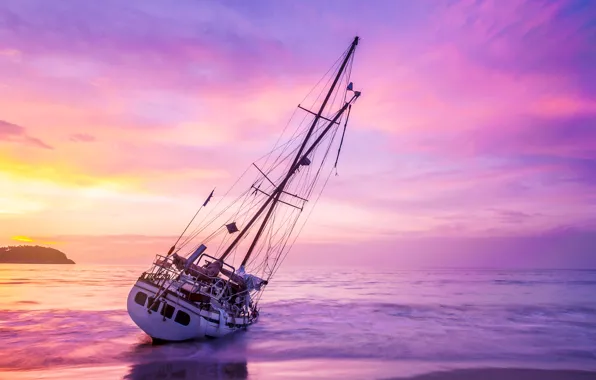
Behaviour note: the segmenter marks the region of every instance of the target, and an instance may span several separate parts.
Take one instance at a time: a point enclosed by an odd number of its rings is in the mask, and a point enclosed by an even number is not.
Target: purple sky
[[[345,247],[369,247],[380,261],[401,265],[596,266],[596,5],[592,1],[338,1],[67,1],[4,1],[0,10],[0,244],[23,240],[54,244],[81,262],[146,262],[156,251],[166,249],[204,197],[215,186],[225,187],[271,145],[302,98],[358,34],[361,38],[351,79],[364,92],[353,112],[339,167],[303,234],[293,262],[310,261],[308,251],[327,252],[326,260],[341,258]]]

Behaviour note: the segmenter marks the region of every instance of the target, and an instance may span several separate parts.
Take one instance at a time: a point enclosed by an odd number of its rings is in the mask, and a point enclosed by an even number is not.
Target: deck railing
[[[185,284],[190,285],[190,289],[185,289],[190,293],[185,296],[182,292],[178,291],[180,297],[189,300],[189,295],[193,293],[198,293],[218,300],[222,298],[229,285],[230,277],[221,272],[218,276],[210,277],[198,271],[190,266],[186,269],[178,269],[174,263],[174,257],[165,255],[157,254],[149,270],[141,274],[140,279],[149,281],[160,287],[164,287],[166,282],[170,283],[169,289],[175,283],[176,290],[182,289]],[[197,260],[197,265],[210,259],[216,262],[217,258],[204,253],[202,253]],[[235,267],[224,262],[223,265],[230,273],[235,274]],[[227,301],[233,294],[225,297]],[[244,293],[240,291],[238,294]]]

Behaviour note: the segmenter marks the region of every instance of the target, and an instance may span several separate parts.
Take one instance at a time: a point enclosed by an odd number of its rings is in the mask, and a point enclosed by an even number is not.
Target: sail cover
[[[260,291],[262,286],[267,284],[268,282],[256,276],[249,274],[245,272],[244,266],[242,266],[236,271],[236,275],[240,276],[243,279],[248,291],[255,290]]]

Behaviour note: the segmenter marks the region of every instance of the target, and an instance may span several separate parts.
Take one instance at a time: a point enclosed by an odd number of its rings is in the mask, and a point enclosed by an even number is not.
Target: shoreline
[[[546,366],[504,365],[469,363],[450,364],[434,362],[356,360],[341,359],[333,360],[322,360],[252,361],[238,360],[232,361],[206,360],[202,358],[197,360],[182,359],[140,363],[125,363],[114,365],[55,367],[45,369],[19,370],[0,369],[0,378],[9,378],[15,380],[29,380],[43,378],[48,380],[85,378],[90,380],[105,379],[147,380],[169,378],[175,374],[177,380],[189,380],[205,376],[215,379],[305,379],[313,378],[330,379],[424,380],[596,380],[596,368],[572,368],[566,367],[550,368]]]

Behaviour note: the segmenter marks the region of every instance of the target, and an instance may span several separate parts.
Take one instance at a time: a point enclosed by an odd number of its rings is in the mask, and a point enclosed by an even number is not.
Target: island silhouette
[[[39,246],[21,245],[19,246],[14,246],[0,247],[0,263],[38,264],[76,264],[73,260],[67,258],[66,254],[54,248]]]

